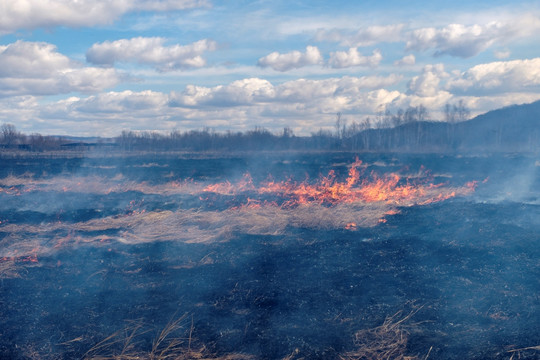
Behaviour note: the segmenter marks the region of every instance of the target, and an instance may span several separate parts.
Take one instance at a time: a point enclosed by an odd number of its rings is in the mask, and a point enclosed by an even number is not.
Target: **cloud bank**
[[[381,52],[378,50],[374,50],[371,56],[365,56],[359,53],[357,48],[351,48],[346,52],[339,51],[331,53],[330,56],[329,65],[333,68],[344,68],[356,66],[361,66],[376,67],[381,62],[382,58]]]
[[[540,85],[540,58],[528,59],[508,61],[502,61],[476,65],[464,72],[457,74],[448,84],[448,88],[453,91],[465,91],[469,93],[478,93],[487,92],[495,93],[524,90],[528,88],[538,88]]]
[[[385,42],[399,42],[402,38],[402,33],[405,27],[403,24],[394,24],[396,25],[373,26],[357,29],[359,30],[354,31],[339,29],[319,29],[316,33],[314,39],[317,41],[328,41],[340,43],[341,45],[351,47],[363,47]]]
[[[528,15],[508,22],[498,21],[493,21],[486,24],[481,24],[465,25],[457,23],[451,24],[441,28],[429,27],[416,29],[408,33],[408,38],[405,49],[419,51],[434,50],[433,56],[449,55],[458,57],[467,58],[477,55],[497,43],[501,44],[505,44],[513,40],[529,36],[540,30],[540,18]]]
[[[54,45],[42,42],[28,42],[20,41],[0,47],[0,96],[41,95],[51,95],[75,92],[91,93],[115,86],[122,80],[122,76],[114,69],[107,69],[96,67],[88,67],[74,61],[59,53]]]
[[[286,71],[311,65],[322,64],[323,62],[323,58],[318,48],[314,46],[307,46],[305,52],[295,51],[283,54],[276,52],[274,52],[266,56],[259,59],[257,64],[261,67],[269,67],[275,70],[283,72]]]
[[[58,26],[79,27],[85,27],[97,25],[109,24],[124,14],[133,11],[169,11],[189,9],[208,5],[207,1],[201,0],[120,0],[116,1],[100,0],[9,0],[0,2],[0,33],[9,33],[21,29],[49,28]]]
[[[118,62],[134,62],[153,66],[160,71],[170,71],[191,68],[198,68],[206,65],[206,61],[202,55],[208,51],[214,51],[217,46],[214,41],[206,39],[200,40],[188,45],[180,45],[164,46],[165,39],[160,37],[137,37],[137,38],[117,40],[94,44],[86,53],[86,58],[88,62],[98,65],[106,65],[111,66]]]

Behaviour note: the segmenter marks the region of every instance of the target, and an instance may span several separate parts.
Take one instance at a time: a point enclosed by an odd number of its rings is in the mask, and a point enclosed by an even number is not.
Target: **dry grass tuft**
[[[86,360],[194,360],[246,360],[252,358],[242,354],[233,354],[217,357],[212,354],[205,345],[199,343],[194,339],[193,334],[194,328],[192,318],[189,326],[185,326],[189,322],[187,313],[177,318],[172,320],[161,330],[152,343],[151,349],[141,351],[139,337],[151,331],[145,328],[143,323],[136,321],[130,323],[125,329],[117,331],[92,347],[82,358]]]
[[[400,311],[384,320],[383,324],[374,328],[357,331],[354,336],[354,342],[355,350],[346,353],[339,357],[344,360],[420,360],[415,356],[410,356],[406,355],[408,338],[410,331],[416,326],[408,321],[421,309],[418,308],[405,315]],[[423,360],[428,359],[429,353],[428,354]]]
[[[21,278],[20,270],[22,270],[12,261],[1,261],[0,259],[0,279]]]
[[[533,352],[537,353],[536,352],[540,351],[540,345],[538,346],[534,346],[516,349],[508,350],[508,353],[511,353],[511,356],[509,360],[521,359],[530,358],[534,358],[531,356],[532,357],[527,356]],[[537,355],[539,354],[534,354]]]

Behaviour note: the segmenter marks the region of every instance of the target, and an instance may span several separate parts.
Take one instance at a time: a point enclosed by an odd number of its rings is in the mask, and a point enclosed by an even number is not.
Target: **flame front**
[[[412,182],[396,173],[380,176],[373,172],[367,177],[362,178],[365,168],[362,168],[362,161],[357,159],[350,167],[347,178],[342,181],[338,179],[333,169],[327,175],[311,185],[308,181],[296,182],[290,179],[286,181],[277,182],[273,181],[264,181],[256,188],[251,177],[248,173],[236,184],[227,181],[222,183],[209,185],[202,191],[226,195],[238,195],[244,193],[255,193],[262,196],[272,196],[282,199],[280,207],[293,207],[304,204],[338,205],[336,204],[361,202],[365,203],[378,202],[385,202],[397,205],[408,205],[417,204],[422,205],[442,201],[454,197],[458,194],[466,194],[473,191],[477,183],[468,183],[465,187],[457,189],[445,189],[442,184],[435,184],[429,183],[430,178],[429,174],[423,173],[424,182]],[[259,203],[256,199],[250,199],[250,204]]]
[[[340,177],[334,170],[314,181],[296,181],[290,178],[283,181],[267,180],[257,183],[247,172],[238,182],[228,181],[211,184],[197,182],[191,179],[156,184],[126,181],[121,177],[108,178],[88,177],[58,177],[51,179],[36,179],[10,177],[0,180],[0,197],[21,196],[31,196],[35,192],[46,192],[62,194],[66,191],[84,194],[98,194],[102,196],[120,196],[131,191],[162,196],[173,204],[178,194],[200,199],[200,204],[191,208],[161,209],[152,205],[152,200],[146,205],[144,198],[130,201],[123,209],[106,216],[79,222],[63,222],[59,212],[57,221],[37,224],[12,222],[8,219],[0,219],[0,230],[8,235],[3,240],[4,247],[0,253],[0,266],[40,263],[38,259],[60,248],[92,243],[98,246],[105,246],[115,240],[124,243],[134,243],[171,240],[202,243],[228,239],[236,233],[263,235],[285,234],[290,227],[318,229],[342,229],[348,231],[356,231],[363,227],[384,226],[392,216],[400,213],[400,208],[417,205],[421,206],[471,194],[480,183],[473,181],[461,186],[450,186],[446,183],[434,183],[432,176],[422,168],[419,173],[409,176],[392,173],[381,175],[371,172],[366,174],[367,167],[359,159],[350,165],[347,175]]]

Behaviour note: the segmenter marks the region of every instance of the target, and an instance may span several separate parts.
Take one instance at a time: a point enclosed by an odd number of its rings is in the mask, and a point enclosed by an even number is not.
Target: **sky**
[[[443,106],[463,101],[473,116],[506,106],[540,100],[540,3],[536,1],[471,1],[367,0],[359,1],[283,0],[262,1],[187,0],[0,0],[0,123],[10,123],[24,133],[84,136],[118,136],[123,130],[169,132],[209,128],[218,131],[248,131],[260,126],[276,133],[288,126],[296,135],[308,135],[321,129],[333,129],[338,111],[349,124],[368,118],[376,122],[380,113],[421,105],[427,108],[430,120],[444,120]]]

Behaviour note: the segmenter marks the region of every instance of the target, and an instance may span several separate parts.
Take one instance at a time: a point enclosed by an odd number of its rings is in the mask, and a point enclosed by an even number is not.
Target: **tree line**
[[[328,150],[361,151],[444,151],[456,149],[459,144],[459,138],[462,131],[459,125],[469,118],[470,113],[462,101],[455,104],[447,104],[444,108],[445,122],[429,121],[429,111],[422,105],[393,111],[387,110],[372,117],[366,117],[359,121],[349,121],[340,113],[336,114],[334,130],[321,129],[308,136],[296,136],[291,128],[287,127],[278,132],[273,132],[261,127],[246,131],[231,131],[219,132],[209,128],[186,131],[174,130],[168,133],[149,131],[138,132],[125,130],[119,136],[94,142],[82,141],[75,141],[60,136],[45,136],[38,134],[25,135],[17,131],[13,124],[3,124],[0,128],[0,148],[17,149],[32,151],[59,150],[81,150],[104,147],[113,148],[119,151],[238,151],[261,150]]]
[[[68,143],[68,140],[58,136],[50,136],[42,135],[38,133],[26,134],[19,132],[13,124],[6,123],[1,125],[0,126],[0,149],[15,149],[35,151],[58,150],[62,150],[62,145]]]

